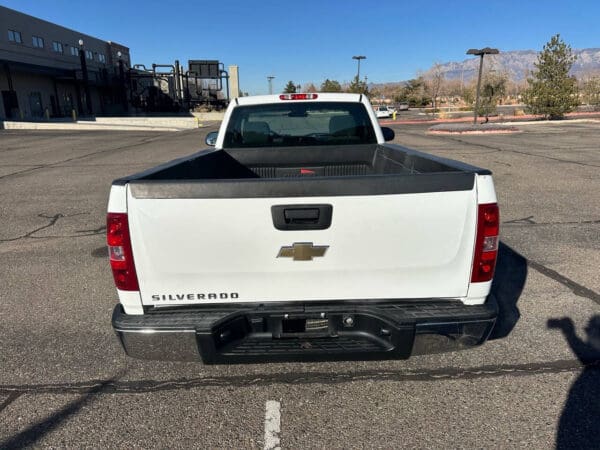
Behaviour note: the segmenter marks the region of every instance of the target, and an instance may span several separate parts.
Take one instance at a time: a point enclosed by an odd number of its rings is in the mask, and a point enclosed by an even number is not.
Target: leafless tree
[[[437,97],[441,94],[445,81],[445,76],[441,64],[435,63],[433,67],[429,71],[426,76],[426,86],[428,94],[430,95],[432,100],[432,104],[434,111],[437,107]]]
[[[587,105],[592,106],[595,111],[600,109],[600,76],[589,75],[584,79],[582,81],[582,85],[581,89],[583,100]]]

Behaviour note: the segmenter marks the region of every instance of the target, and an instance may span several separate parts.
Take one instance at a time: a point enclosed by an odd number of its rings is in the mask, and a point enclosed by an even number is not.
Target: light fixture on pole
[[[276,77],[272,76],[267,76],[269,87],[269,93],[271,96],[273,92],[272,87],[272,80]]]
[[[474,111],[474,119],[473,123],[476,124],[477,122],[478,110],[479,106],[480,90],[482,71],[484,55],[488,54],[498,54],[499,50],[494,48],[486,47],[482,49],[469,49],[466,54],[480,56],[480,60],[478,76],[478,80],[476,94],[476,101]]]
[[[353,59],[357,60],[358,64],[357,73],[357,81],[361,80],[360,79],[360,61],[367,58],[365,57],[367,56],[360,55],[356,55],[358,56],[352,56],[352,60]]]

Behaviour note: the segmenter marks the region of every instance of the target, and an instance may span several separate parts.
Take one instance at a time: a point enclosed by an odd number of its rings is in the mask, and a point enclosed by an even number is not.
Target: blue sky
[[[574,48],[600,47],[599,17],[600,1],[537,1],[531,0],[511,1],[404,1],[304,0],[295,2],[218,0],[208,1],[105,0],[92,2],[67,0],[0,0],[1,5],[107,40],[112,40],[130,46],[133,64],[170,63],[177,59],[186,64],[188,59],[218,59],[227,65],[236,64],[240,67],[240,88],[253,94],[267,93],[266,75],[275,75],[274,91],[281,90],[288,80],[301,84],[322,82],[326,78],[349,82],[356,72],[356,63],[351,55],[366,55],[367,59],[361,62],[361,78],[367,74],[369,82],[399,81],[414,77],[418,70],[427,70],[433,63],[464,59],[467,48],[490,46],[504,50],[539,49],[557,32]]]

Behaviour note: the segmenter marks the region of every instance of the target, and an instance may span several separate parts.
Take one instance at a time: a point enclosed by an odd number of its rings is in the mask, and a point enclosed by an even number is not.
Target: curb
[[[522,133],[524,130],[514,129],[508,129],[504,130],[497,129],[493,130],[458,130],[454,131],[446,130],[427,130],[427,134],[433,134],[448,135],[452,134],[465,135],[472,135],[495,134],[509,134]]]
[[[550,123],[563,123],[579,121],[587,121],[596,122],[600,121],[600,113],[596,112],[580,112],[565,115],[566,119],[560,120],[545,120],[538,116],[531,115],[515,116],[504,116],[502,120],[498,120],[497,117],[491,117],[489,123],[512,125]],[[467,123],[472,122],[472,117],[470,118],[442,119],[407,120],[385,121],[379,121],[382,126],[400,124],[412,125],[423,124],[427,125],[440,124]],[[594,117],[585,117],[587,116],[596,116]]]
[[[504,134],[509,134],[522,132],[522,130],[514,126],[496,123],[478,124],[454,123],[456,124],[437,124],[428,128],[427,133],[430,134]]]
[[[518,122],[520,121],[512,122],[502,122],[502,124],[507,125],[564,125],[568,124],[589,123],[600,123],[600,118],[581,118],[582,119],[554,120],[546,120],[528,121]]]

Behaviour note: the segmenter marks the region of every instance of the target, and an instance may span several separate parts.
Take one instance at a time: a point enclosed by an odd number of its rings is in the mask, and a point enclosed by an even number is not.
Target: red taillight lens
[[[109,258],[116,287],[121,290],[131,291],[135,291],[139,290],[136,272],[132,253],[127,214],[123,213],[108,213],[107,218],[107,241],[109,252]]]
[[[475,249],[472,272],[471,282],[485,282],[490,281],[493,277],[498,252],[499,236],[499,211],[498,204],[479,204],[478,211],[477,232],[475,244]]]
[[[314,93],[295,93],[293,94],[282,94],[279,96],[280,100],[311,100],[316,99],[318,98],[318,94]]]

